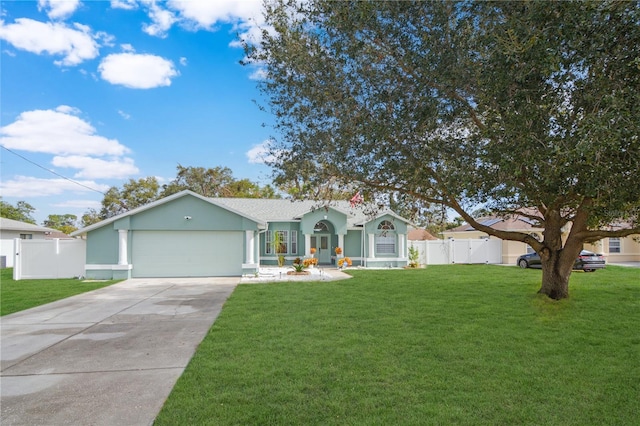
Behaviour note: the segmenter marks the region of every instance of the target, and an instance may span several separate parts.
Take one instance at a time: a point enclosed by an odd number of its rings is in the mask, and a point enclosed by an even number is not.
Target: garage
[[[132,259],[132,277],[192,277],[215,276],[237,276],[242,275],[243,252],[243,233],[236,231],[141,231],[137,230],[131,235]]]

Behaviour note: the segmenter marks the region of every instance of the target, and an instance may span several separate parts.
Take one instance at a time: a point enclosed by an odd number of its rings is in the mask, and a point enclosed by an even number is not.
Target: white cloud
[[[85,211],[91,208],[98,210],[101,208],[101,202],[96,200],[68,200],[63,202],[59,203],[52,204],[53,207],[63,208],[67,208],[83,210]]]
[[[131,117],[131,115],[121,110],[119,110],[117,111],[120,116],[126,120],[129,120]]]
[[[60,105],[54,110],[57,112],[65,114],[78,115],[82,112],[77,108],[66,105]]]
[[[185,57],[180,57],[179,61],[182,66],[187,66],[188,62],[187,58]]]
[[[246,155],[250,164],[264,164],[268,162],[273,162],[276,158],[272,152],[272,144],[271,140],[265,140],[260,144],[254,145],[250,150],[246,152]]]
[[[257,67],[250,75],[249,78],[252,80],[263,80],[267,78],[267,70],[261,67]]]
[[[26,18],[17,18],[13,24],[6,24],[0,19],[0,38],[5,40],[16,48],[37,54],[63,55],[63,60],[54,62],[58,65],[74,66],[86,60],[96,58],[99,53],[99,46],[90,32],[90,28],[76,23],[73,28],[61,23],[46,23]]]
[[[164,86],[169,86],[171,83],[171,78],[178,76],[179,72],[175,68],[173,62],[158,56],[147,54],[121,53],[119,54],[111,54],[104,58],[100,64],[98,69],[102,78],[112,84],[122,85],[129,88],[143,89],[147,89]]]
[[[21,113],[13,123],[0,128],[0,143],[10,149],[64,155],[89,155],[100,156],[105,155],[120,156],[131,151],[114,139],[110,139],[96,134],[96,129],[87,122],[76,116],[81,112],[77,109],[69,106],[62,105],[54,110],[34,110]]]
[[[128,44],[122,44],[121,47],[123,51],[123,52],[134,53],[135,51],[134,47],[130,44],[126,43]]]
[[[126,178],[132,175],[139,173],[139,169],[134,165],[134,161],[129,158],[118,158],[107,160],[85,156],[67,156],[65,157],[57,156],[53,158],[52,164],[57,167],[72,168],[81,170],[74,175],[75,178],[96,179],[117,179]]]
[[[50,19],[64,19],[68,17],[74,13],[76,9],[80,6],[80,0],[38,0],[38,10],[46,10],[48,15]]]
[[[260,40],[260,29],[264,24],[264,19],[262,13],[262,0],[194,0],[190,1],[182,0],[170,0],[166,2],[160,2],[156,0],[141,0],[137,2],[133,0],[112,0],[111,4],[113,8],[133,9],[141,5],[146,11],[152,23],[143,25],[143,31],[150,35],[160,37],[166,37],[167,33],[174,24],[179,24],[184,27],[194,30],[215,30],[216,25],[222,23],[229,23],[234,24],[242,39],[250,38]],[[241,45],[237,42],[232,42],[231,46],[237,47]]]
[[[169,7],[179,12],[181,17],[196,24],[199,28],[209,29],[218,22],[230,22],[255,20],[262,21],[262,0],[241,0],[192,1],[176,0],[171,0],[167,3]]]
[[[111,7],[115,9],[119,9],[132,10],[137,8],[138,7],[137,2],[136,0],[111,0]]]
[[[171,27],[176,20],[174,13],[157,5],[156,0],[146,1],[144,2],[148,4],[148,14],[153,23],[143,25],[143,31],[152,36],[166,37],[166,33]]]
[[[68,191],[75,192],[90,192],[94,190],[105,192],[109,189],[109,185],[99,184],[90,180],[77,181],[77,183],[61,178],[57,179],[47,179],[24,176],[15,176],[13,179],[0,181],[0,193],[5,197],[40,197],[58,195]]]

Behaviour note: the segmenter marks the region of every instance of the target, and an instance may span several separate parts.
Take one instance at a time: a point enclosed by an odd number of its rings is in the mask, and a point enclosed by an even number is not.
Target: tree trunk
[[[541,258],[542,268],[542,285],[538,293],[546,295],[550,298],[556,300],[564,299],[569,297],[569,280],[576,258],[582,247],[582,241],[573,237],[570,234],[563,248],[562,233],[562,228],[563,224],[562,217],[559,211],[554,209],[549,209],[545,215],[546,224],[544,234],[544,246],[539,253]]]
[[[543,294],[555,300],[565,299],[569,297],[569,280],[572,270],[572,264],[568,267],[561,265],[560,256],[555,257],[547,262],[543,263],[542,276],[542,285],[538,293]]]

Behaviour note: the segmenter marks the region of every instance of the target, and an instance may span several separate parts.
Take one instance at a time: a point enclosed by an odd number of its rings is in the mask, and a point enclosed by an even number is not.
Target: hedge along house
[[[374,216],[367,216],[361,206],[352,207],[348,201],[333,202],[327,207],[318,207],[318,202],[275,199],[210,198],[188,191],[178,193],[74,232],[72,236],[83,236],[87,240],[85,275],[89,278],[100,279],[144,277],[238,276],[257,272],[260,265],[277,265],[278,255],[284,255],[287,265],[297,258],[311,257],[311,247],[316,249],[315,257],[320,265],[332,265],[336,260],[335,248],[339,246],[354,264],[372,267],[394,267],[407,265],[407,220],[390,211],[382,211]],[[282,238],[281,253],[277,253],[273,244],[276,232]]]

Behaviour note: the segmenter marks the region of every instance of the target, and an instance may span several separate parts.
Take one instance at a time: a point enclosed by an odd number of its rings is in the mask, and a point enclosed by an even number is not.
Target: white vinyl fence
[[[446,240],[418,241],[409,241],[408,245],[417,248],[419,252],[419,258],[418,262],[423,265],[450,264],[456,263],[469,264],[502,264],[502,240],[496,239],[448,239]]]
[[[14,239],[14,267],[13,274],[14,280],[27,279],[43,279],[70,278],[84,275],[84,271],[86,256],[86,241],[81,239],[65,240],[60,239],[42,240],[30,240]]]

